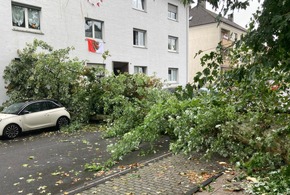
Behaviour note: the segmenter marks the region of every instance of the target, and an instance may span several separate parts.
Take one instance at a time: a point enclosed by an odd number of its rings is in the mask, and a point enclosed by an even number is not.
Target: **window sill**
[[[148,12],[145,10],[140,9],[132,7],[132,9],[138,11],[146,13]]]
[[[166,84],[171,85],[169,86],[174,85],[178,84],[178,81],[167,81]]]
[[[147,48],[148,47],[144,46],[133,45],[134,48],[147,49]]]
[[[85,40],[86,42],[88,39],[95,40],[97,42],[107,43],[102,39],[99,39],[90,37],[86,37]]]
[[[175,50],[168,50],[169,53],[174,53],[178,54],[179,52]]]
[[[168,16],[168,20],[175,22],[179,22],[178,21],[177,19],[169,18]]]
[[[16,31],[30,33],[44,35],[44,33],[42,31],[38,30],[29,29],[25,28],[19,28],[15,27],[11,29],[14,31]]]

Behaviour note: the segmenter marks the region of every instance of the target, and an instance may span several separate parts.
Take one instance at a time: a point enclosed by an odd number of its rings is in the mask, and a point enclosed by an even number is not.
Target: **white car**
[[[0,114],[0,136],[10,139],[12,139],[16,137],[22,132],[33,130],[46,128],[55,126],[58,128],[70,124],[70,115],[68,111],[61,104],[54,100],[38,100],[36,101],[32,101],[17,103],[11,105],[5,108]]]

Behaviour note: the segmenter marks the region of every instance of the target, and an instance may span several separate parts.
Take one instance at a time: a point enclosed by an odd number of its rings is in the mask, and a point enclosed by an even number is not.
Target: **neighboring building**
[[[201,71],[205,68],[201,66],[200,59],[204,54],[214,51],[220,42],[224,48],[231,47],[234,41],[240,39],[242,34],[246,33],[246,29],[233,22],[233,14],[228,19],[224,18],[220,18],[220,23],[218,23],[217,17],[218,15],[206,9],[205,2],[203,1],[189,11],[189,41],[188,52],[189,50],[188,59],[188,82],[192,83],[196,73]],[[225,59],[225,63],[220,67],[222,71],[230,68]],[[195,56],[200,50],[204,52],[200,55]]]
[[[87,60],[86,66],[103,66],[110,72],[115,72],[144,73],[148,75],[155,75],[167,83],[174,84],[185,85],[187,81],[187,48],[188,36],[188,7],[184,6],[179,0],[102,0],[52,0],[48,1],[40,0],[1,0],[0,5],[1,28],[0,31],[0,51],[1,55],[0,62],[0,104],[7,98],[5,94],[4,81],[2,77],[4,68],[10,63],[12,59],[17,58],[17,50],[24,48],[26,43],[32,43],[33,39],[43,40],[57,49],[73,46],[75,49],[71,54],[72,57],[77,57],[81,60]],[[112,56],[103,61],[102,52],[108,50]],[[93,45],[88,48],[88,41]],[[89,48],[92,52],[88,51]]]

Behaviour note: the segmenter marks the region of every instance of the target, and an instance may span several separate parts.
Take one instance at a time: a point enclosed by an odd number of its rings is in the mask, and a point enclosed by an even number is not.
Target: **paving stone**
[[[164,158],[160,160],[154,162],[148,163],[144,166],[142,166],[136,170],[128,172],[127,174],[116,177],[96,186],[84,191],[78,194],[83,195],[89,194],[112,195],[116,194],[133,195],[140,195],[144,194],[153,195],[158,194],[165,195],[180,195],[185,194],[198,185],[194,183],[186,176],[189,171],[193,171],[199,174],[203,172],[207,172],[211,173],[215,170],[216,172],[220,171],[222,167],[219,166],[212,161],[200,163],[198,156],[194,158],[190,159],[180,154],[178,155],[172,155]],[[228,192],[223,191],[220,183],[217,183],[218,187],[211,192],[205,192],[207,191],[196,193],[199,194],[213,194],[217,195],[222,194],[228,194]]]

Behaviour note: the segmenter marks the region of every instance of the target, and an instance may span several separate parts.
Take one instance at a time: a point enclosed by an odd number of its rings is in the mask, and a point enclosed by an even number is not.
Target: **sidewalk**
[[[191,194],[195,193],[200,195],[213,194],[215,195],[230,194],[234,195],[243,194],[242,192],[233,192],[231,187],[230,191],[223,187],[225,186],[232,177],[234,177],[233,173],[227,174],[223,174],[224,168],[214,159],[207,162],[205,160],[200,161],[198,156],[189,159],[180,154],[176,155],[166,154],[157,158],[140,164],[136,164],[129,169],[122,167],[118,167],[119,171],[114,171],[116,172],[100,180],[94,182],[83,187],[67,193],[67,194],[88,195],[95,194],[106,195],[110,195],[114,194],[119,195],[135,195],[164,194],[168,195]],[[206,185],[209,184],[205,191],[199,191],[201,185]]]

